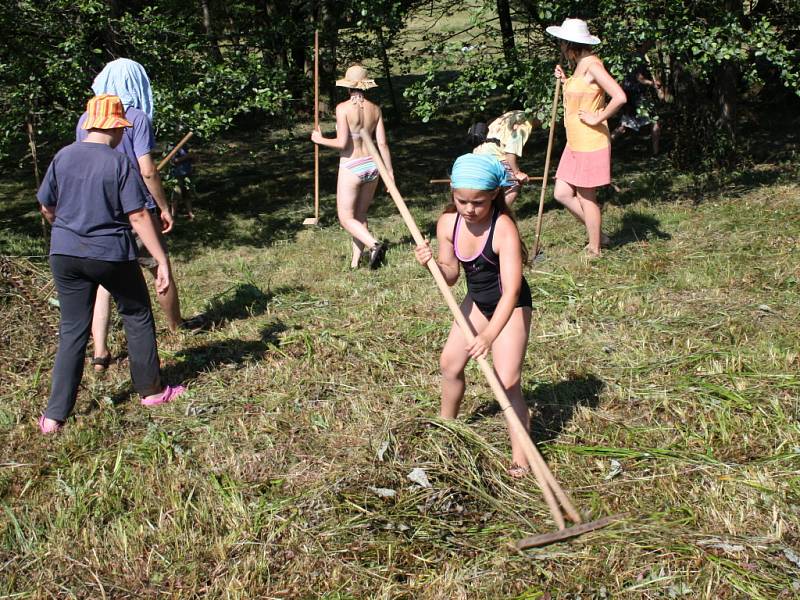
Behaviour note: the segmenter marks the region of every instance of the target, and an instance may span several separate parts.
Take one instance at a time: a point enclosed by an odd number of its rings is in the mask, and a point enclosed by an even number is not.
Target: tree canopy
[[[718,162],[729,156],[735,143],[738,100],[773,84],[798,90],[797,44],[799,0],[702,1],[642,0],[471,0],[302,0],[297,2],[201,0],[197,2],[121,0],[18,0],[0,4],[0,31],[5,41],[0,53],[0,161],[26,140],[26,128],[43,139],[65,139],[90,96],[92,79],[107,61],[123,56],[142,62],[152,79],[156,103],[156,127],[161,133],[181,124],[208,138],[230,127],[243,112],[287,119],[307,116],[311,89],[313,30],[321,30],[322,91],[333,101],[335,74],[352,61],[367,61],[386,82],[395,115],[425,121],[458,108],[480,114],[498,96],[543,118],[552,95],[552,67],[558,59],[555,41],[543,32],[569,15],[585,18],[603,41],[598,52],[618,80],[643,60],[665,85],[665,100],[674,105],[676,143],[689,156],[709,151]],[[392,77],[411,74],[413,81],[404,91],[404,108]],[[442,29],[441,22],[457,15],[464,27]]]

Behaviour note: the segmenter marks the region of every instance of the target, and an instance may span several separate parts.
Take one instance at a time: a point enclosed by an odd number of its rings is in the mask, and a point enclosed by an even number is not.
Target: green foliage
[[[287,67],[269,59],[260,42],[264,32],[259,30],[250,38],[211,43],[195,5],[164,0],[128,10],[119,15],[113,14],[108,3],[91,0],[76,2],[57,1],[53,2],[21,2],[0,8],[0,31],[9,42],[0,52],[0,160],[8,155],[13,145],[25,139],[24,124],[31,119],[35,120],[38,136],[63,142],[71,138],[75,123],[92,92],[90,86],[95,75],[108,60],[120,56],[129,57],[143,64],[151,79],[156,109],[155,124],[158,133],[171,135],[178,124],[193,129],[199,136],[210,137],[230,127],[237,115],[253,111],[274,115],[285,115],[290,94],[287,88]],[[19,21],[29,25],[18,35],[10,32]],[[214,59],[213,47],[218,47],[221,60]],[[238,14],[245,25],[245,14]]]
[[[502,93],[509,105],[515,104],[526,107],[541,118],[546,113],[552,96],[552,69],[557,59],[556,41],[544,32],[546,26],[559,23],[566,17],[588,18],[592,29],[604,40],[597,50],[609,71],[619,82],[645,59],[651,72],[664,86],[663,102],[674,105],[678,115],[674,123],[681,146],[676,147],[675,159],[679,167],[705,162],[710,166],[736,162],[737,150],[744,148],[736,136],[736,102],[741,93],[763,87],[767,75],[800,94],[800,71],[797,66],[796,33],[797,13],[792,13],[789,3],[769,3],[760,11],[741,2],[675,2],[663,0],[597,0],[585,3],[568,0],[516,1],[515,42],[519,59],[512,69],[504,62],[499,33],[490,8],[493,2],[479,2],[473,9],[468,27],[457,36],[439,33],[426,36],[427,45],[418,62],[423,78],[405,91],[414,115],[423,120],[464,104],[477,113],[484,110],[488,101]],[[665,108],[644,102],[639,111],[655,118]],[[448,2],[439,2],[440,10],[447,11]],[[442,72],[453,72],[453,77],[443,78]]]

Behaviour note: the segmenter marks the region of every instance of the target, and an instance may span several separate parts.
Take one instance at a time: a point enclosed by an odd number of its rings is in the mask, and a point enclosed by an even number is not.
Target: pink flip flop
[[[56,420],[56,425],[45,425],[45,417],[43,413],[39,418],[38,423],[39,428],[41,433],[46,435],[60,432],[63,428],[63,423],[57,422]]]
[[[153,395],[141,398],[141,404],[145,406],[154,406],[167,403],[171,401],[186,391],[186,387],[182,385],[172,386],[167,385],[161,395]]]

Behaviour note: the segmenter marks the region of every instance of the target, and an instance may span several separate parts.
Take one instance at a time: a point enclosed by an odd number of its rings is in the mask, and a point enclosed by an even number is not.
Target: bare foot
[[[602,257],[602,253],[599,248],[597,249],[592,249],[588,244],[585,249],[585,257],[590,260],[598,259]]]

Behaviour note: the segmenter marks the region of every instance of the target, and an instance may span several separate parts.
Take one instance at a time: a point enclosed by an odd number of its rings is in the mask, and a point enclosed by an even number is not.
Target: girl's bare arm
[[[436,261],[446,281],[450,287],[455,284],[459,277],[460,269],[453,247],[453,241],[451,237],[455,216],[454,212],[441,215],[437,223],[437,238],[439,245],[439,256]],[[415,255],[418,262],[424,266],[434,257],[429,243],[427,241],[422,245],[418,245],[415,249]]]
[[[606,120],[613,116],[628,100],[624,91],[599,61],[593,61],[587,71],[595,82],[600,86],[611,99],[605,108],[597,114],[598,123]]]
[[[328,138],[324,137],[319,129],[315,129],[312,133],[311,139],[314,143],[339,150],[344,150],[348,143],[350,134],[349,127],[346,116],[346,106],[340,104],[336,109],[336,120],[337,136],[334,138]]]

